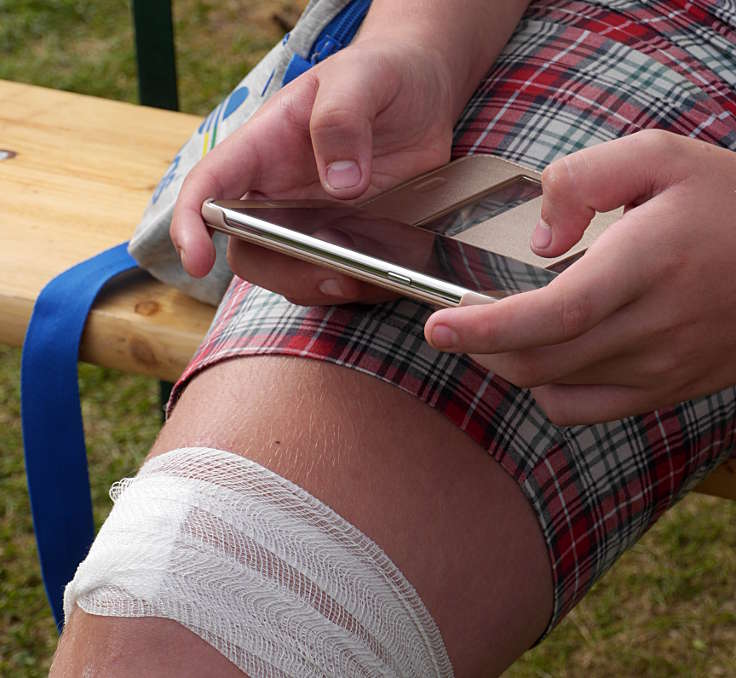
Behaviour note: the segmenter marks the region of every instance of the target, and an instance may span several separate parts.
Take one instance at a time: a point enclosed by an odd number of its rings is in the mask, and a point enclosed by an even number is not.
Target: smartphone
[[[270,200],[204,201],[201,214],[208,225],[227,234],[312,263],[331,268],[406,296],[444,307],[493,302],[508,295],[543,287],[585,251],[585,241],[564,257],[551,261],[532,254],[528,242],[541,208],[540,174],[496,157],[484,155],[463,158],[409,181],[354,207],[327,201],[294,201]],[[605,225],[600,218],[587,235],[589,240]]]

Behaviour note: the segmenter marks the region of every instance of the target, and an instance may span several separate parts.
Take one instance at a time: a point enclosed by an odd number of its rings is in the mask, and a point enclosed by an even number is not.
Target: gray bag
[[[191,168],[214,146],[246,122],[271,95],[303,71],[343,47],[352,39],[370,5],[370,0],[311,0],[293,30],[283,38],[204,120],[196,131],[180,150],[157,187],[129,244],[129,252],[141,266],[161,281],[175,286],[191,296],[210,304],[218,304],[232,276],[226,260],[227,237],[219,232],[214,235],[217,258],[212,271],[203,279],[194,279],[184,272],[168,233],[175,203],[184,179]]]

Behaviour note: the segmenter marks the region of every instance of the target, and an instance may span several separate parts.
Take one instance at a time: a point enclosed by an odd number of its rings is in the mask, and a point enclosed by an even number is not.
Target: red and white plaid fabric
[[[736,387],[672,408],[603,425],[560,428],[549,423],[530,395],[491,374],[467,357],[437,353],[424,342],[423,325],[431,309],[406,299],[376,306],[298,307],[269,292],[235,278],[223,300],[208,335],[174,390],[172,405],[190,378],[208,366],[231,357],[261,354],[281,354],[325,360],[371,374],[410,393],[441,412],[486,450],[518,483],[536,512],[547,544],[555,583],[554,611],[548,631],[579,601],[592,585],[672,504],[736,449]],[[455,128],[454,156],[489,152],[540,170],[554,159],[582,148],[646,128],[659,128],[698,138],[736,151],[736,0],[672,0],[668,2],[540,0],[532,4],[503,54],[478,88]]]

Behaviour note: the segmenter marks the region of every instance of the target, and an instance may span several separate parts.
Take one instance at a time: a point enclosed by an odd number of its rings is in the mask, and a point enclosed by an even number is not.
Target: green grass
[[[528,653],[507,674],[512,677],[571,676],[736,676],[736,503],[692,495],[664,517],[616,566],[541,646]],[[137,90],[129,3],[113,0],[0,0],[0,77],[135,102]],[[24,477],[19,412],[19,350],[0,347],[0,676],[41,676],[47,673],[56,638],[39,575]],[[181,107],[188,112],[205,114],[282,34],[281,23],[295,19],[297,2],[258,0],[175,0]],[[98,525],[111,507],[106,492],[112,481],[134,472],[156,435],[159,423],[158,382],[81,364],[80,377],[96,518]]]
[[[37,561],[24,473],[19,405],[20,350],[0,347],[0,676],[45,676],[55,646],[56,634],[45,597]],[[154,439],[160,423],[158,385],[155,380],[127,375],[89,365],[81,364],[79,376],[96,522],[99,527],[110,509],[107,489],[115,479],[134,473]]]
[[[0,79],[13,80],[128,101],[137,101],[136,69],[130,3],[126,0],[0,0]],[[276,2],[265,0],[176,0],[174,4],[180,107],[187,112],[205,113],[219,101],[268,50],[283,34],[282,26],[294,22],[304,0]]]

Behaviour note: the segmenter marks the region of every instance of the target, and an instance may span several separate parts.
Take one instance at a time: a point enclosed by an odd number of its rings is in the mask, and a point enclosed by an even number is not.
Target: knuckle
[[[558,314],[562,337],[563,340],[576,338],[582,334],[592,325],[593,313],[592,303],[588,294],[583,290],[575,290],[560,295],[558,305]]]
[[[579,240],[583,230],[595,214],[595,210],[588,205],[584,179],[586,175],[588,162],[586,154],[581,152],[560,158],[548,166],[542,173],[542,181],[543,199],[541,208],[542,218],[549,225],[557,229],[559,233],[566,233],[568,238],[572,238],[571,244]]]
[[[504,362],[502,367],[503,371],[502,376],[511,383],[520,388],[530,388],[545,383],[544,370],[530,354],[527,353],[516,356],[507,358]]]
[[[480,306],[463,308],[458,316],[460,323],[457,327],[460,337],[460,345],[463,350],[470,353],[494,354],[500,358],[503,354],[497,347],[499,335],[498,329],[499,321],[490,319]]]
[[[645,369],[646,377],[646,382],[663,379],[670,381],[673,377],[681,368],[681,363],[676,354],[670,351],[660,351],[648,355]]]
[[[313,135],[318,136],[332,136],[338,134],[342,135],[348,132],[356,132],[362,129],[364,123],[363,118],[359,113],[344,106],[331,106],[323,107],[313,113],[310,123],[310,130]]]
[[[520,388],[530,388],[539,384],[539,382],[535,375],[534,370],[527,365],[517,365],[511,372],[509,379],[513,384]]]
[[[591,220],[595,217],[596,212],[595,203],[601,199],[595,182],[596,172],[594,160],[597,152],[594,148],[588,148],[560,158],[549,165],[542,174],[542,182],[543,198],[541,210],[542,219],[556,230],[560,239],[558,243],[566,242],[567,248],[579,241]]]
[[[319,85],[319,79],[313,74],[308,72],[303,74],[292,83],[277,94],[272,101],[267,103],[262,110],[270,110],[272,106],[277,106],[280,113],[286,123],[300,129],[306,127],[305,122],[309,120],[310,113],[312,109]]]
[[[687,139],[680,135],[658,129],[648,129],[640,131],[629,137],[617,140],[615,143],[633,144],[638,162],[632,170],[638,175],[640,184],[638,194],[635,199],[630,203],[634,206],[644,202],[690,173],[692,169],[687,153],[683,149],[682,142]]]
[[[693,373],[699,373],[702,365],[702,355],[699,349],[700,339],[695,339],[696,343],[690,343],[686,337],[674,336],[672,332],[663,335],[663,341],[659,343],[658,350],[650,350],[645,355],[644,380],[646,384],[664,384],[677,385],[688,380]]]
[[[574,178],[572,165],[570,156],[563,156],[553,162],[544,169],[542,173],[542,186],[544,194],[548,197],[553,198],[570,194],[574,189]]]
[[[652,128],[653,129],[646,129],[636,132],[634,136],[639,144],[643,144],[648,148],[658,148],[662,146],[671,135],[664,130]]]
[[[639,146],[644,156],[662,161],[674,159],[677,154],[676,150],[677,142],[677,135],[671,133],[660,129],[646,129],[638,132],[634,135]]]
[[[487,346],[496,346],[499,339],[498,322],[494,322],[483,313],[476,313],[473,318],[473,323],[467,328],[472,333],[470,335],[480,350]]]

